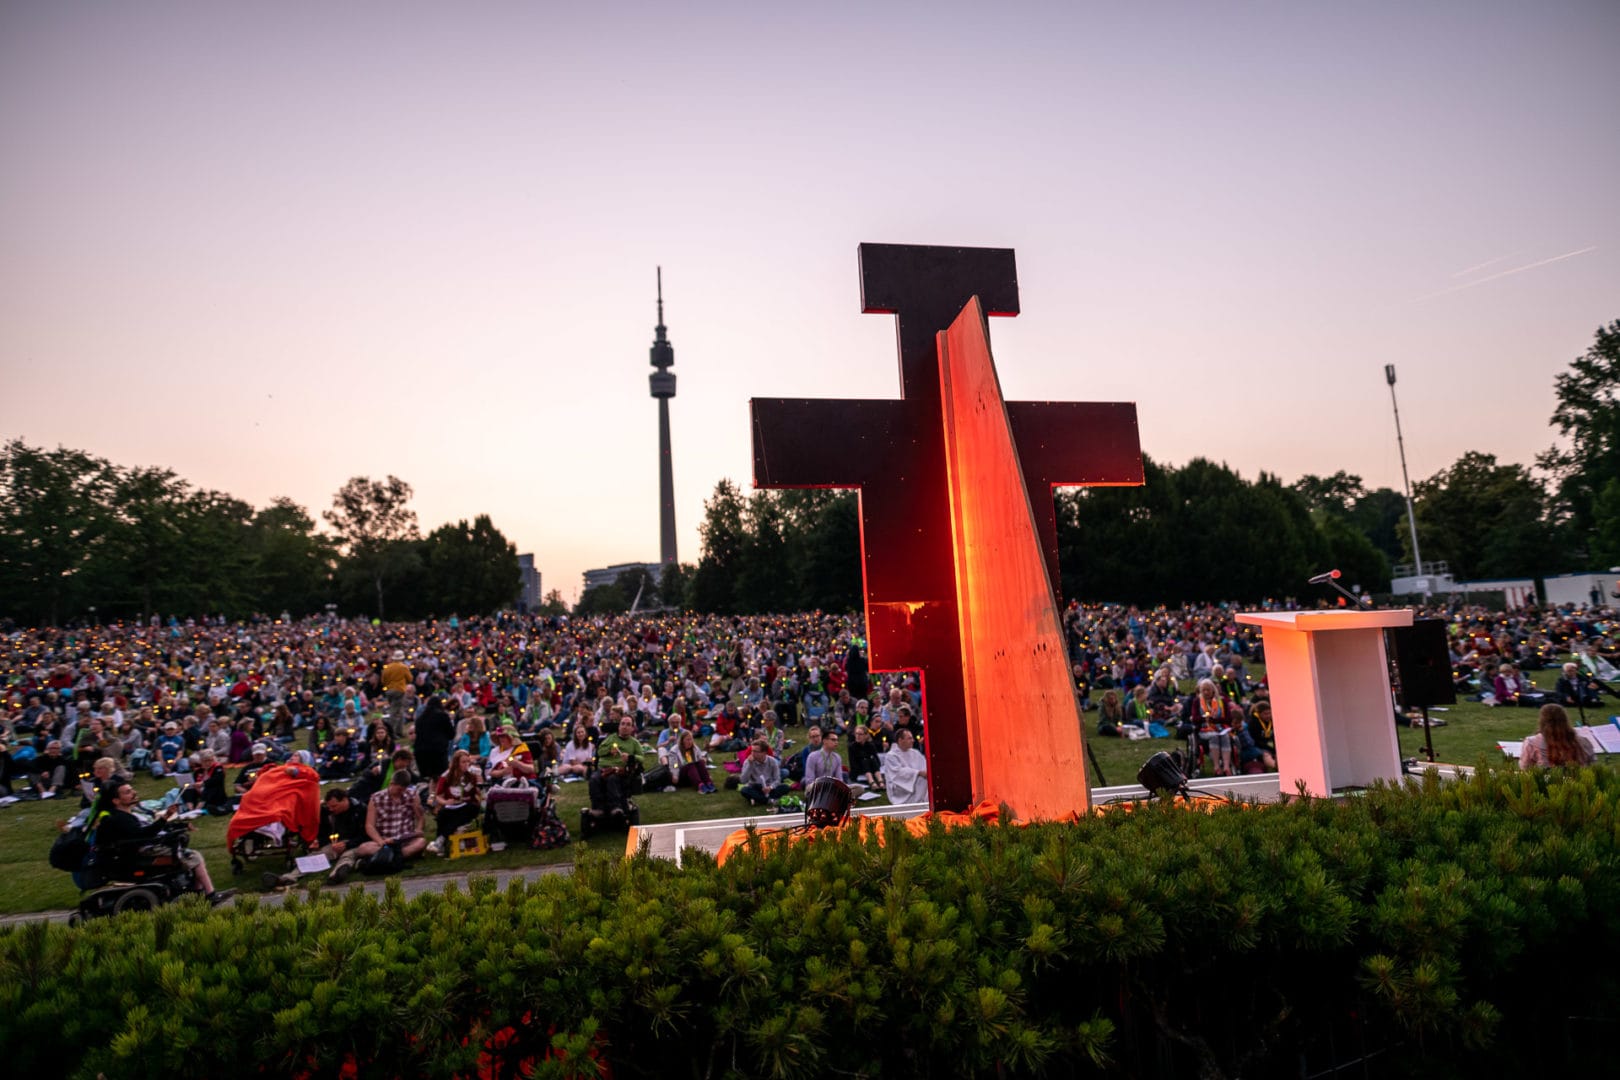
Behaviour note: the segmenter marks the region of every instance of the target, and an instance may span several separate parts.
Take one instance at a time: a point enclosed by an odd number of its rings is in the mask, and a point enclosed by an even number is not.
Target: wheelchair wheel
[[[160,899],[154,891],[146,888],[132,888],[119,896],[112,906],[112,912],[116,914],[128,911],[150,911],[159,905]]]

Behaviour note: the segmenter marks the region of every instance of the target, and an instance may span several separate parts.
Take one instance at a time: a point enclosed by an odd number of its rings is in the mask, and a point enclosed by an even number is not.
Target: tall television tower
[[[661,284],[661,266],[658,270],[658,320],[655,330],[655,339],[650,350],[650,363],[657,369],[649,378],[651,396],[658,399],[659,416],[661,564],[677,563],[669,408],[669,400],[676,395],[676,376],[668,370],[674,363],[673,347],[668,340],[664,323]]]

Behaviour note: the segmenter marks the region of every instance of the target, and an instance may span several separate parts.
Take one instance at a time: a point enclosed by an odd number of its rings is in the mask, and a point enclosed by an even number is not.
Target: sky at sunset
[[[680,555],[695,562],[703,501],[719,478],[751,479],[747,399],[754,396],[897,397],[893,318],[859,313],[856,247],[861,241],[1015,247],[1023,314],[991,323],[1001,384],[1010,398],[1137,402],[1143,450],[1164,463],[1202,456],[1286,480],[1344,469],[1398,489],[1401,474],[1383,365],[1395,363],[1412,478],[1429,477],[1472,448],[1525,464],[1552,442],[1553,380],[1620,309],[1620,2],[1208,3],[121,3],[7,0],[0,26],[0,437],[81,448],[125,465],[159,465],[259,505],[286,494],[318,514],[351,475],[406,478],[424,529],[485,511],[570,599],[586,567],[658,557],[656,407],[647,390],[658,264],[680,390],[671,406]]]

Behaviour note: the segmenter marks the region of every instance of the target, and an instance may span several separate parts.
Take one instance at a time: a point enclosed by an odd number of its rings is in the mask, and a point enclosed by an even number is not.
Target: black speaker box
[[[1457,698],[1449,656],[1445,621],[1440,619],[1418,619],[1409,627],[1394,628],[1391,632],[1402,709],[1416,709],[1455,703]]]

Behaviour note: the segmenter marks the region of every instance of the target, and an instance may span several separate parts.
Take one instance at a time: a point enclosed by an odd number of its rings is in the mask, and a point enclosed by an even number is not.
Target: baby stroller
[[[312,766],[295,763],[267,766],[262,770],[251,788],[242,796],[241,803],[227,830],[227,837],[233,873],[241,874],[248,863],[269,858],[287,871],[316,844],[320,817],[318,773]]]
[[[547,849],[568,844],[570,837],[567,829],[556,812],[553,797],[520,780],[509,780],[504,785],[491,789],[487,795],[483,829],[490,839],[511,846]]]
[[[128,911],[145,911],[170,902],[194,888],[193,874],[183,863],[181,854],[190,832],[183,824],[152,838],[126,841],[111,845],[93,845],[91,856],[74,875],[75,882],[86,891],[69,923],[75,925],[87,919],[106,916]]]
[[[641,793],[644,766],[639,757],[631,756],[623,767],[594,768],[588,778],[590,805],[581,809],[580,822],[581,837],[586,838],[605,828],[626,828],[640,824],[639,808],[631,796]]]

